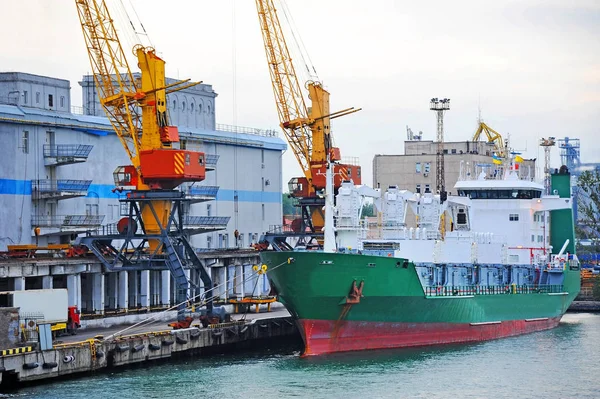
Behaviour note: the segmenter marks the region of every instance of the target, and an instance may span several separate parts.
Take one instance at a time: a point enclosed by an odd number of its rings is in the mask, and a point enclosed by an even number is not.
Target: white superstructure
[[[520,179],[517,173],[517,163],[510,162],[506,167],[491,165],[463,165],[459,180],[453,189],[459,195],[450,196],[441,204],[440,196],[430,193],[418,194],[392,187],[382,193],[377,190],[365,194],[375,198],[375,205],[379,213],[377,225],[370,228],[376,230],[377,239],[365,239],[367,226],[360,222],[360,209],[364,196],[349,182],[343,184],[336,198],[336,229],[338,250],[388,251],[390,256],[406,258],[416,263],[457,264],[535,265],[548,262],[551,248],[549,241],[548,212],[552,210],[571,209],[571,198],[561,198],[557,195],[543,195],[544,187],[528,178]],[[416,228],[408,228],[406,218],[408,206],[416,216]],[[439,226],[443,219],[445,226]]]

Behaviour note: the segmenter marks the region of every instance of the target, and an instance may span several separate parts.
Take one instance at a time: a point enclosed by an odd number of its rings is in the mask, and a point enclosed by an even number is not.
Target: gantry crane
[[[485,133],[488,142],[494,144],[494,150],[497,156],[501,158],[505,158],[507,154],[506,145],[500,133],[499,133],[487,125],[481,120],[478,127],[473,137],[473,141],[479,141],[482,133]]]
[[[331,114],[329,104],[329,92],[323,88],[322,82],[308,81],[306,85],[311,106],[307,108],[302,91],[278,17],[273,0],[255,0],[276,104],[281,127],[292,150],[305,176],[291,179],[288,184],[291,196],[298,198],[302,213],[301,225],[293,226],[295,230],[303,232],[308,226],[312,232],[321,231],[324,223],[323,207],[325,203],[323,196],[318,194],[326,187],[325,174],[328,160],[334,163],[334,191],[341,186],[342,181],[351,179],[356,185],[361,183],[360,166],[338,163],[341,159],[339,148],[333,147],[330,126],[330,120],[358,111],[360,109],[349,108]]]
[[[133,49],[141,72],[139,78],[132,73],[108,9],[104,0],[75,0],[100,102],[127,154],[132,165],[120,166],[114,172],[115,183],[119,191],[126,190],[126,198],[120,200],[128,204],[129,215],[118,222],[116,231],[107,231],[102,235],[89,235],[80,240],[111,270],[142,270],[167,268],[174,277],[177,291],[176,300],[179,305],[178,319],[183,320],[190,284],[184,270],[184,265],[198,268],[205,287],[212,287],[211,280],[183,232],[185,195],[175,188],[184,182],[197,182],[205,179],[204,153],[176,148],[174,144],[179,142],[178,129],[168,123],[166,97],[167,93],[196,85],[202,82],[180,81],[167,85],[165,75],[165,61],[158,57],[154,49],[137,44]],[[210,313],[213,307],[210,301],[206,307]]]

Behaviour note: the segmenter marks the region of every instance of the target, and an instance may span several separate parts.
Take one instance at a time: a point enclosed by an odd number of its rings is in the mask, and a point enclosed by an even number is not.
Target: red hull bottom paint
[[[476,342],[512,336],[554,328],[558,325],[561,317],[519,320],[485,323],[407,323],[347,321],[337,321],[301,319],[297,321],[305,344],[304,356],[319,355],[329,353],[374,349],[410,347],[454,343]]]

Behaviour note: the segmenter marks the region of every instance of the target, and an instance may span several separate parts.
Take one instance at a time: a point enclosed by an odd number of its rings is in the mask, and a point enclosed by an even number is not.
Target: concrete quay
[[[77,335],[62,339],[62,343],[55,344],[53,349],[44,351],[35,351],[0,357],[0,391],[18,387],[27,383],[77,375],[139,364],[148,363],[158,360],[167,361],[172,358],[222,352],[265,340],[298,335],[295,323],[284,308],[267,313],[249,314],[244,317],[237,315],[237,320],[204,328],[194,325],[191,329],[171,330],[164,321],[154,322],[146,326],[133,328],[114,338],[109,337],[124,330],[127,326],[116,326],[104,329],[88,329]]]

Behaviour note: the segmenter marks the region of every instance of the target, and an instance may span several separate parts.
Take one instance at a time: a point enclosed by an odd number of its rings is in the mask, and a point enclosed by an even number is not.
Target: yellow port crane
[[[203,181],[205,176],[204,153],[175,149],[172,144],[179,141],[178,129],[168,125],[166,98],[168,92],[175,91],[199,84],[200,82],[179,81],[166,86],[165,69],[165,61],[158,57],[153,48],[137,45],[133,48],[141,73],[139,81],[132,73],[105,1],[101,0],[75,0],[77,9],[100,102],[132,164],[118,167],[114,173],[116,187],[122,188],[134,188],[139,191],[155,189],[172,189],[187,181]],[[166,225],[171,205],[170,201],[155,200],[153,204],[162,225]],[[156,232],[161,231],[149,207],[142,209],[143,219],[150,230]],[[157,250],[156,241],[150,240],[151,250]]]
[[[500,133],[499,133],[487,125],[481,120],[478,127],[473,137],[473,141],[479,141],[483,132],[486,136],[488,142],[494,144],[494,150],[497,156],[503,158],[507,156],[506,145]]]
[[[297,231],[304,231],[307,226],[313,231],[318,231],[323,228],[324,220],[323,209],[324,199],[316,194],[325,188],[325,173],[328,160],[334,163],[334,188],[338,189],[342,181],[352,179],[355,184],[361,184],[360,165],[347,165],[339,163],[341,159],[339,148],[333,147],[330,126],[330,120],[361,110],[352,108],[330,113],[329,92],[323,88],[322,82],[312,81],[305,82],[311,104],[307,108],[302,91],[282,29],[273,0],[255,0],[276,104],[281,127],[292,150],[304,174],[304,177],[292,178],[288,184],[291,196],[298,198],[303,215],[302,224],[291,226]]]
[[[99,100],[130,160],[132,165],[119,166],[113,174],[117,191],[126,190],[126,198],[119,200],[126,204],[130,215],[121,219],[117,225],[118,235],[108,228],[103,235],[88,235],[81,240],[101,261],[110,270],[146,270],[152,267],[161,267],[169,269],[175,280],[180,326],[186,326],[190,320],[183,317],[190,283],[185,273],[184,264],[199,270],[205,287],[212,287],[211,281],[190,244],[183,227],[185,194],[175,188],[184,182],[197,182],[205,179],[204,153],[177,148],[172,144],[179,143],[179,133],[177,127],[168,125],[166,94],[202,83],[185,80],[167,84],[165,74],[165,61],[158,56],[154,48],[136,45],[132,48],[141,72],[135,76],[130,68],[105,0],[75,0]],[[208,311],[212,312],[212,301],[207,304]],[[114,240],[120,244],[113,245]]]

